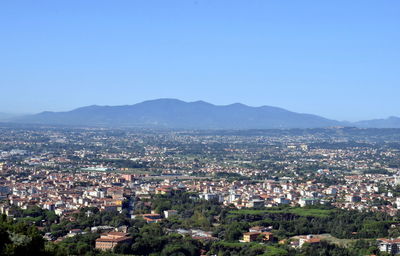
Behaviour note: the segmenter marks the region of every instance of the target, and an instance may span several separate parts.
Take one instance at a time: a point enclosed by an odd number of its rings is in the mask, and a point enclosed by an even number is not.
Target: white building
[[[316,205],[320,203],[320,200],[317,198],[301,198],[299,201],[300,206],[303,207],[312,205]]]
[[[175,216],[179,213],[175,210],[166,210],[162,213],[164,213],[164,217],[168,219],[169,218],[173,216]]]

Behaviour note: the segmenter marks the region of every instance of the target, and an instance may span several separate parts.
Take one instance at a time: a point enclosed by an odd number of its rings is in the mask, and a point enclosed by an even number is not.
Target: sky
[[[400,115],[400,0],[353,0],[315,1],[273,0],[117,0],[113,1],[91,0],[29,0],[0,1],[0,112],[13,113],[34,113],[44,111],[65,111],[88,105],[126,105],[159,98],[175,98],[187,101],[203,100],[218,105],[223,105],[238,102],[253,106],[267,105],[280,107],[297,112],[317,114],[328,118],[351,121]]]

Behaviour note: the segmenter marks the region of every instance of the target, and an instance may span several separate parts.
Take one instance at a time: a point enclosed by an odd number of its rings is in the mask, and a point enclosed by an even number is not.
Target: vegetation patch
[[[229,211],[229,214],[240,215],[262,215],[270,213],[283,214],[294,214],[299,216],[308,217],[328,217],[336,210],[330,209],[306,208],[302,208],[296,207],[294,208],[281,209],[279,208],[273,208],[264,210],[248,209],[244,209]]]

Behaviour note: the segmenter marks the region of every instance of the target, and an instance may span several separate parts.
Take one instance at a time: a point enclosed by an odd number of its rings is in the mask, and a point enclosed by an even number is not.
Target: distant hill
[[[335,126],[340,125],[340,121],[330,120],[316,115],[295,113],[284,109],[270,106],[252,107],[238,103],[229,105],[221,106],[214,105],[203,101],[190,102],[186,102],[174,99],[156,99],[132,105],[118,106],[98,106],[94,105],[80,108],[66,112],[44,112],[34,115],[26,116],[13,120],[17,122],[43,124],[66,125],[98,126],[129,127],[147,127],[201,129],[251,129],[288,128],[307,128]]]
[[[377,119],[361,121],[354,123],[355,126],[365,128],[400,128],[400,118],[398,117],[393,117],[393,116],[386,119]]]
[[[0,112],[0,121],[5,121],[9,120],[18,116],[19,115],[14,114],[4,113]]]
[[[211,104],[203,101],[187,102],[175,99],[156,99],[132,105],[116,106],[88,106],[65,112],[43,112],[38,114],[21,117],[13,119],[13,122],[32,124],[88,126],[166,128],[180,129],[270,129],[303,128],[319,128],[337,126],[350,126],[368,128],[400,128],[400,118],[394,117],[352,123],[348,122],[341,122],[324,118],[316,115],[292,112],[281,108],[269,106],[252,107],[238,103],[221,106]]]

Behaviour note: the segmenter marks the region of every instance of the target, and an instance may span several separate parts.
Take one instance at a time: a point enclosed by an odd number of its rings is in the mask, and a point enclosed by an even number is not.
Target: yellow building
[[[96,243],[95,248],[98,249],[105,251],[109,250],[113,250],[116,246],[125,243],[130,243],[132,239],[129,235],[129,234],[121,232],[110,232],[108,233],[102,234],[100,238],[96,239]]]
[[[260,239],[264,242],[271,241],[274,239],[273,234],[269,232],[247,232],[243,234],[243,241],[246,242],[254,242]]]

